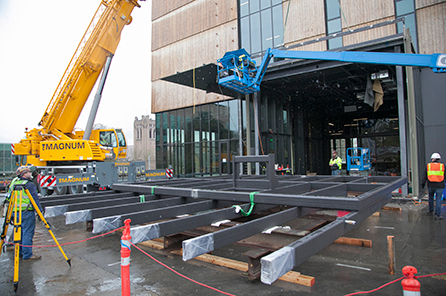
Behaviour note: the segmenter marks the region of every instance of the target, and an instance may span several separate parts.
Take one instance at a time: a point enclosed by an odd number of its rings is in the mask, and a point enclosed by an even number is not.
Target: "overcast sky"
[[[29,129],[36,128],[72,56],[101,0],[0,0],[0,97],[1,101],[0,128],[0,143],[15,143],[24,137],[25,126]],[[122,30],[121,41],[113,59],[95,122],[114,128],[122,128],[126,136],[129,145],[133,145],[133,124],[135,116],[149,115],[151,111],[151,90],[150,85],[151,75],[151,1],[140,2],[141,8],[135,8],[132,14],[133,22]],[[97,86],[95,86],[75,127],[84,130]]]

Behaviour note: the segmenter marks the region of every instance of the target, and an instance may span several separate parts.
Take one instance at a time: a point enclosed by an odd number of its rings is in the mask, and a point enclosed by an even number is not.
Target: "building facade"
[[[328,160],[334,148],[345,162],[347,147],[362,147],[370,149],[374,162],[371,174],[382,175],[387,174],[408,175],[413,192],[417,193],[421,174],[432,151],[446,154],[446,140],[435,136],[445,130],[446,122],[443,118],[446,108],[440,99],[445,94],[446,74],[434,74],[431,69],[394,66],[300,60],[273,60],[265,74],[260,92],[244,96],[229,92],[216,84],[216,61],[227,52],[243,48],[259,63],[267,48],[312,51],[358,51],[429,54],[446,52],[446,2],[439,0],[235,0],[220,1],[200,0],[180,0],[172,1],[152,0],[152,113],[156,113],[156,162],[158,168],[173,167],[175,176],[200,176],[230,173],[232,155],[256,155],[275,154],[277,164],[291,167],[294,174],[329,174]],[[259,166],[244,167],[248,173],[261,173]],[[377,88],[382,95],[382,99],[376,96]]]
[[[134,123],[133,142],[133,160],[138,161],[146,161],[146,169],[156,169],[155,148],[155,139],[156,137],[155,120],[151,119],[149,115],[145,116],[144,115],[140,117],[142,118],[135,117]]]

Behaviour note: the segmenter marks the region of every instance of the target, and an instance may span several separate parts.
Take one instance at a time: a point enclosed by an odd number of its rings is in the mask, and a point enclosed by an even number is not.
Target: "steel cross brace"
[[[352,212],[343,217],[336,220],[327,225],[283,248],[262,258],[261,261],[261,281],[266,284],[271,284],[280,277],[312,256],[327,246],[353,228],[355,223],[360,223],[366,219],[381,208],[391,200],[391,194],[389,194],[359,212]]]
[[[296,207],[292,207],[292,208],[281,211],[280,212],[237,225],[233,227],[212,233],[207,234],[199,237],[183,241],[183,260],[186,261],[195,257],[206,253],[251,236],[261,232],[267,229],[293,220],[310,212],[314,211],[314,209],[299,209]]]
[[[144,241],[175,234],[199,227],[206,226],[219,221],[235,219],[240,217],[240,213],[236,213],[235,208],[231,207],[204,213],[181,218],[181,221],[175,220],[166,221],[152,224],[133,227],[131,229],[132,242],[136,244]],[[256,211],[261,211],[274,207],[270,205],[256,205]],[[246,212],[250,204],[243,204],[245,205],[240,205]]]
[[[94,219],[107,217],[125,214],[129,214],[137,212],[162,208],[179,205],[192,202],[192,199],[187,199],[180,197],[174,197],[172,198],[168,198],[153,200],[142,202],[137,202],[97,208],[92,209],[87,207],[84,209],[78,210],[76,211],[72,210],[65,212],[66,220],[66,224],[72,224],[82,222],[90,221]]]

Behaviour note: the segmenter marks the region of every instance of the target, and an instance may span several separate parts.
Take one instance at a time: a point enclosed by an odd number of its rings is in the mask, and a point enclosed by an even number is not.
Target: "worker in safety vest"
[[[22,229],[22,240],[21,244],[25,246],[20,247],[20,252],[19,256],[22,257],[23,261],[27,261],[38,260],[42,257],[38,255],[33,255],[32,247],[23,247],[26,246],[32,246],[36,223],[35,210],[29,198],[24,190],[22,190],[22,205],[21,209],[22,215],[22,219],[21,223]],[[17,170],[17,174],[18,178],[14,179],[10,186],[10,190],[12,191],[15,185],[24,185],[31,195],[41,212],[43,212],[37,192],[36,186],[32,183],[32,173],[30,169],[26,167],[19,167]]]
[[[433,153],[431,157],[431,162],[427,164],[426,170],[422,180],[422,189],[425,185],[427,183],[429,198],[429,202],[428,215],[433,215],[434,211],[434,194],[436,199],[435,216],[435,220],[443,220],[443,217],[441,216],[442,198],[442,194],[445,187],[444,179],[445,169],[444,163],[440,163],[441,157],[439,153]]]
[[[332,157],[329,162],[330,169],[332,170],[332,175],[340,175],[340,171],[342,166],[342,160],[338,155],[337,157],[337,152],[338,151],[334,150],[332,152]]]

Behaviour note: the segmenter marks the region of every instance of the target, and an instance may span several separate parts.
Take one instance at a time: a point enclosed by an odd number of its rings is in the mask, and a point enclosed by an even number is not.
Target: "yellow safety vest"
[[[335,164],[339,166],[338,167],[340,170],[342,166],[342,160],[338,155],[335,159],[331,158],[329,162],[329,165]]]
[[[21,209],[22,211],[27,210],[34,210],[34,209],[30,200],[24,189],[22,189],[22,204]],[[14,190],[14,186],[17,185],[24,185],[30,180],[22,180],[18,178],[16,179],[15,179],[11,182],[10,187],[11,197],[12,195],[12,191]],[[21,193],[17,192],[17,203],[18,205],[20,201],[19,198],[20,194]]]
[[[427,172],[428,180],[431,182],[443,182],[444,180],[444,170],[445,172],[444,164],[440,163],[434,163],[436,162],[432,163],[429,163],[427,166]]]

